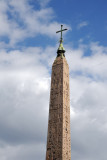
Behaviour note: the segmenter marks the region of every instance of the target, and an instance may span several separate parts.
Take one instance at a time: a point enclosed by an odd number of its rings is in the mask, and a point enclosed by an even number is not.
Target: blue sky
[[[68,31],[63,34],[65,53],[67,61],[69,65],[70,77],[70,91],[71,123],[71,133],[72,159],[79,160],[106,160],[107,158],[106,150],[107,146],[107,76],[107,45],[106,41],[107,33],[107,0],[93,0],[88,1],[84,0],[61,0],[63,1],[52,0],[0,0],[0,160],[44,160],[46,151],[47,128],[48,123],[49,100],[51,77],[51,67],[56,57],[60,34],[56,34],[56,31],[60,29],[60,25],[63,24],[64,28],[68,28]]]
[[[53,21],[57,21],[62,24],[65,23],[69,25],[72,29],[73,32],[71,34],[70,30],[69,33],[67,35],[66,43],[73,41],[74,46],[75,45],[78,45],[78,40],[82,38],[86,44],[92,41],[99,41],[101,45],[106,45],[107,27],[107,20],[106,7],[107,3],[105,0],[101,1],[102,0],[96,1],[91,1],[93,0],[88,1],[82,0],[83,1],[71,0],[65,0],[61,2],[56,0],[52,1],[47,5],[53,9],[55,14],[53,18]],[[34,1],[33,5],[37,4]],[[39,4],[37,8],[39,9]],[[38,41],[38,37],[36,40]],[[46,42],[45,47],[47,44]],[[53,41],[54,43],[56,42],[54,41]]]
[[[51,13],[50,20],[47,22],[57,22],[60,24],[65,24],[69,25],[72,29],[72,33],[70,30],[67,34],[67,38],[65,43],[68,43],[72,41],[73,45],[78,45],[78,41],[79,39],[83,39],[84,43],[89,43],[92,41],[96,41],[100,42],[100,44],[105,46],[106,45],[107,27],[107,20],[106,7],[107,3],[105,0],[101,1],[102,0],[95,1],[89,0],[91,1],[84,1],[86,0],[79,1],[75,0],[75,1],[68,0],[66,1],[64,0],[61,2],[54,0],[55,1],[51,1],[46,5],[45,3],[41,2],[41,6],[38,2],[39,1],[30,0],[29,3],[30,7],[37,11],[49,8],[51,9]],[[27,36],[29,37],[23,39],[22,43],[19,42],[20,45],[34,46],[34,45],[38,46],[42,45],[46,47],[48,43],[49,44],[54,44],[56,43],[55,39],[51,37],[51,38],[44,36],[44,34],[40,34],[37,36],[34,34],[32,39],[32,36]],[[20,27],[21,28],[25,28],[25,22],[21,20],[19,14],[17,11],[13,14],[11,5],[9,5],[10,10],[7,13],[8,19],[14,19],[16,22]],[[6,40],[7,43],[9,38],[5,35],[4,34],[2,38],[1,36],[1,40]],[[41,20],[41,24],[42,26],[42,22]],[[47,29],[48,31],[48,26]]]
[[[102,44],[105,44],[106,46],[106,41],[107,31],[106,33],[107,27],[106,29],[107,24],[107,20],[106,7],[107,3],[105,0],[101,1],[101,0],[96,1],[91,0],[89,1],[81,0],[83,1],[73,0],[66,0],[68,1],[63,1],[60,3],[61,2],[54,1],[50,2],[50,3],[54,9],[56,14],[57,14],[57,20],[59,20],[63,23],[66,23],[72,26],[73,31],[72,35],[70,32],[71,38],[68,40],[72,40],[76,43],[77,40],[81,38],[84,38],[84,41],[89,42],[93,40],[94,41],[98,41]],[[82,22],[86,22],[87,25],[83,25],[84,27],[80,29],[78,29],[77,25],[84,23]]]

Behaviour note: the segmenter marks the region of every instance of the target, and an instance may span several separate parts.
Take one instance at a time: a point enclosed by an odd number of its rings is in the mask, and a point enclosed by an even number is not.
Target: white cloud
[[[18,0],[20,1],[14,0],[7,0],[5,1],[1,0],[0,3],[0,19],[1,23],[0,28],[0,35],[8,39],[9,40],[9,44],[10,46],[14,46],[15,43],[22,41],[26,38],[29,37],[33,37],[39,35],[37,34],[45,35],[51,37],[56,37],[56,31],[58,28],[60,24],[58,22],[54,21],[54,12],[52,8],[43,8],[35,10],[32,5],[29,4],[29,0]],[[46,3],[46,1],[41,1],[41,3]]]
[[[39,2],[41,7],[46,7],[46,5],[52,0],[38,0],[38,2]]]
[[[45,155],[46,140],[47,134],[48,117],[49,101],[50,79],[50,73],[51,67],[56,55],[56,47],[49,46],[44,50],[41,48],[35,47],[31,47],[20,50],[15,50],[6,52],[6,50],[1,50],[0,59],[0,126],[1,130],[0,135],[0,160],[7,159],[5,160],[12,159],[16,160],[21,159],[29,159],[29,157],[33,159],[44,159]],[[78,49],[69,48],[71,46],[66,47],[66,57],[70,67],[70,78],[71,100],[72,111],[71,112],[71,123],[72,153],[72,157],[76,159],[86,159],[88,155],[89,160],[92,160],[93,156],[93,150],[98,151],[103,153],[99,157],[100,160],[102,155],[105,159],[106,153],[104,147],[100,147],[99,143],[106,146],[107,120],[106,116],[107,108],[106,110],[107,103],[106,98],[107,92],[106,69],[106,65],[101,65],[101,69],[98,69],[98,64],[102,62],[103,63],[107,61],[106,47],[101,46],[97,43],[92,43],[88,46],[81,45]],[[83,56],[85,51],[90,48],[92,55],[85,57]],[[94,160],[98,159],[97,155],[98,154],[94,155]],[[92,68],[92,64],[95,64],[94,69]],[[43,146],[41,156],[41,146]]]
[[[0,43],[0,160],[8,160],[12,159],[17,160],[22,160],[37,159],[43,160],[45,156],[45,151],[47,134],[49,102],[50,78],[51,67],[56,55],[57,46],[48,46],[45,49],[37,47],[27,47],[20,49],[10,50],[8,51],[5,49],[28,37],[32,37],[38,34],[46,35],[52,37],[56,37],[56,32],[59,28],[59,23],[54,20],[54,11],[50,8],[45,8],[49,0],[39,1],[41,5],[41,10],[35,10],[32,5],[30,5],[28,0],[5,0],[7,1],[0,0],[0,19],[1,23],[0,28],[0,36],[5,36],[10,42],[6,44],[2,40]],[[71,126],[72,158],[78,160],[95,160],[106,159],[107,120],[106,116],[107,110],[107,102],[106,98],[107,92],[107,47],[102,46],[97,43],[92,43],[88,45],[83,45],[81,40],[81,45],[76,49],[70,47],[72,46],[65,46],[67,52],[65,53],[70,69],[71,109]],[[89,24],[85,21],[78,25],[78,29]],[[86,52],[90,52],[89,56],[84,56]]]
[[[77,29],[80,29],[86,26],[88,26],[89,23],[86,21],[82,21],[84,22],[79,23],[77,27]]]
[[[107,97],[106,99],[107,91],[107,47],[102,46],[97,43],[92,43],[89,45],[85,46],[81,46],[77,49],[72,49],[68,48],[67,57],[66,55],[70,68],[70,77],[71,99],[71,105],[73,109],[73,116],[71,111],[71,131],[72,153],[72,157],[73,159],[82,160],[90,160],[95,159],[93,160],[102,159],[106,159],[106,152],[105,147],[107,143],[106,138],[107,140],[106,132],[107,134],[107,120],[106,116],[107,110]],[[87,52],[87,48],[91,54],[88,56],[84,56],[84,53]],[[94,154],[94,152],[95,152],[100,154]]]
[[[0,55],[0,65],[1,63],[0,70],[0,126],[1,130],[0,135],[0,160],[7,159],[5,160],[12,159],[16,160],[21,159],[31,159],[29,158],[35,159],[35,158],[39,159],[43,159],[45,152],[47,127],[49,99],[50,76],[47,69],[43,63],[41,63],[41,48],[28,48],[28,50],[18,51],[11,51],[7,53],[5,52]],[[38,153],[41,149],[43,154]]]
[[[96,43],[91,43],[90,46],[81,46],[77,49],[72,49],[72,50],[68,48],[68,51],[67,55],[69,64],[71,63],[70,68],[71,66],[70,70],[75,71],[75,74],[77,71],[77,74],[81,74],[87,76],[92,76],[92,78],[96,80],[105,79],[106,81],[107,75],[107,71],[106,67],[107,61],[107,47],[101,46]],[[91,56],[84,56],[84,53],[88,51],[86,50],[90,50],[88,52],[92,53],[91,54]],[[73,61],[71,60],[74,59]]]

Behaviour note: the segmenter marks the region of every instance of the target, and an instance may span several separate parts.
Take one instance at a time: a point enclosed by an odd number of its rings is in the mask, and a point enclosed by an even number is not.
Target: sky
[[[63,24],[65,28],[69,30],[63,33],[64,47],[66,50],[65,56],[69,65],[70,79],[70,86],[71,130],[71,158],[77,160],[107,160],[107,42],[107,0],[60,0],[62,1],[54,0],[0,0],[0,160],[45,160],[47,135],[50,90],[51,74],[51,68],[57,54],[57,49],[59,44],[60,34],[56,34],[56,31],[60,30],[60,25]]]

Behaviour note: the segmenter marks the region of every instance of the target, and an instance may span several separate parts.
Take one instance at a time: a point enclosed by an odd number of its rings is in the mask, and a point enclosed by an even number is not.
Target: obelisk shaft
[[[50,98],[49,114],[48,127],[47,145],[46,156],[46,160],[71,160],[71,151],[70,132],[70,104],[69,77],[69,68],[65,57],[58,56],[55,60],[52,67],[51,83]]]

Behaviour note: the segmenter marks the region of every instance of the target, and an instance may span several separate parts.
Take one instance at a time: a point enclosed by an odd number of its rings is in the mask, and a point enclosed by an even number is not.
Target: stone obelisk
[[[64,31],[68,29],[62,29],[63,25],[61,25],[61,30],[56,32],[56,33],[61,32],[61,36],[60,43],[59,47],[57,51],[57,56],[53,64],[52,69],[51,81],[50,100],[49,112],[48,127],[47,144],[46,155],[46,160],[71,160],[71,149],[70,130],[70,98],[69,79],[69,67],[66,60],[65,55],[65,50],[63,46],[62,33]]]

